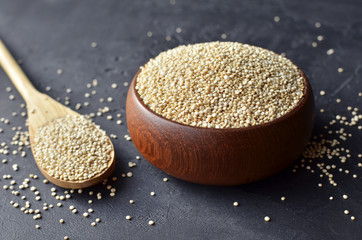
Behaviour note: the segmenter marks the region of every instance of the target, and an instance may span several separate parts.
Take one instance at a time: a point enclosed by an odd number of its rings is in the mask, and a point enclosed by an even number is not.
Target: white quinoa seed
[[[268,216],[265,216],[264,219],[265,222],[268,222],[272,219]]]
[[[327,55],[331,55],[334,54],[335,50],[334,52],[334,49],[329,49],[328,51],[327,49],[327,53],[326,51]]]
[[[148,225],[152,226],[153,225],[156,223],[152,220],[151,219],[148,223]]]
[[[133,218],[129,215],[127,215],[126,218],[127,220],[131,220]]]
[[[235,128],[253,126],[273,120],[285,114],[295,107],[303,96],[304,88],[304,81],[297,67],[289,60],[268,50],[245,44],[230,42],[210,42],[179,47],[163,52],[143,66],[137,80],[136,89],[142,99],[152,110],[166,118],[183,124],[200,127],[215,128]]]
[[[239,204],[238,202],[234,202],[233,205],[234,206],[236,207],[240,205]]]

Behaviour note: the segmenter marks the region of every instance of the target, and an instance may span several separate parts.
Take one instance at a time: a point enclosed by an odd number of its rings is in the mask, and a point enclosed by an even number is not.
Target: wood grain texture
[[[136,79],[140,71],[138,71],[133,80],[128,92],[126,107],[128,129],[133,142],[140,153],[152,164],[172,176],[191,182],[210,185],[236,185],[248,183],[268,177],[282,170],[295,161],[305,148],[312,132],[314,120],[314,100],[312,90],[307,78],[301,70],[305,83],[305,89],[303,97],[295,108],[285,115],[273,121],[253,127],[230,129],[215,129],[194,127],[171,121],[157,114],[148,108],[140,98],[135,88]]]
[[[27,106],[29,135],[33,156],[35,156],[34,151],[34,139],[37,129],[46,125],[56,119],[65,117],[68,115],[81,115],[58,102],[47,95],[36,90],[30,81],[7,49],[3,42],[0,39],[0,64],[7,74],[25,101]],[[73,188],[73,189],[89,187],[103,181],[105,179],[112,173],[115,167],[115,159],[114,148],[109,138],[108,140],[112,147],[111,159],[108,163],[108,169],[104,172],[96,175],[90,179],[79,181],[66,181],[55,178],[49,175],[40,165],[36,158],[35,161],[39,169],[46,178],[54,184],[64,188]]]

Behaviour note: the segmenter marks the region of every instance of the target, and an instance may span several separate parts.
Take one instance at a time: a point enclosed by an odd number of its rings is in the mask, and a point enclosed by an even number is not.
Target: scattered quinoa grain
[[[334,54],[334,49],[330,49],[327,51],[327,55],[331,55]]]
[[[264,219],[264,221],[268,222],[272,219],[268,216],[265,216]]]

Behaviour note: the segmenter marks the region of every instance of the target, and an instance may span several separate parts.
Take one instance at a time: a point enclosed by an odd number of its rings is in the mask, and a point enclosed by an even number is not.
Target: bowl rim
[[[170,120],[159,114],[150,109],[143,101],[135,87],[136,87],[137,78],[142,69],[140,67],[134,77],[130,86],[130,90],[135,94],[137,100],[143,108],[151,114],[160,118],[170,124],[175,124],[181,127],[203,131],[213,131],[234,133],[235,132],[241,132],[260,129],[262,128],[269,127],[273,125],[278,124],[286,120],[296,114],[306,104],[310,97],[313,97],[313,94],[311,86],[307,77],[301,69],[297,65],[293,63],[297,68],[299,72],[303,79],[304,86],[303,95],[302,97],[294,108],[285,114],[271,121],[253,126],[246,127],[232,128],[210,128],[194,126],[189,125]]]

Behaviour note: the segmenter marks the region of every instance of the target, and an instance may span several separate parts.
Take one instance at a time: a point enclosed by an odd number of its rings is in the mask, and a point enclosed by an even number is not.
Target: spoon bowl
[[[45,94],[41,93],[35,89],[29,80],[14,59],[1,40],[0,41],[0,64],[7,74],[25,101],[27,106],[29,135],[33,156],[35,156],[34,147],[34,140],[36,132],[38,129],[45,126],[54,120],[65,117],[69,115],[80,115],[80,114],[61,104]],[[107,139],[112,147],[111,157],[106,170],[88,179],[79,181],[66,181],[50,176],[46,170],[42,168],[37,159],[34,159],[43,175],[50,181],[56,185],[65,188],[75,189],[88,187],[96,184],[102,181],[111,175],[115,167],[115,159],[114,148],[109,138]]]
[[[154,112],[143,102],[135,88],[137,77],[140,71],[135,75],[128,92],[126,108],[128,129],[133,142],[140,153],[152,164],[168,174],[177,178],[196,183],[211,185],[236,185],[248,183],[268,177],[284,169],[294,162],[305,148],[312,132],[314,117],[314,101],[311,87],[305,74],[300,69],[300,73],[304,80],[305,87],[303,96],[296,107],[286,114],[272,121],[252,127],[220,129],[195,127],[171,121]]]
[[[66,107],[45,94],[38,92],[36,97],[32,97],[33,100],[27,104],[28,121],[29,137],[33,154],[35,156],[34,148],[35,144],[34,140],[36,131],[41,127],[45,126],[53,120],[65,117],[69,115],[76,115],[80,116],[80,114],[76,112],[71,109]],[[103,172],[96,175],[90,179],[80,181],[67,181],[52,177],[47,171],[43,169],[36,159],[34,159],[39,169],[46,178],[53,183],[58,186],[65,188],[70,188],[74,189],[81,188],[85,188],[96,184],[102,181],[110,176],[114,170],[115,166],[115,159],[114,148],[112,143],[109,138],[108,140],[112,147],[111,155],[111,159],[108,163],[107,170]]]

